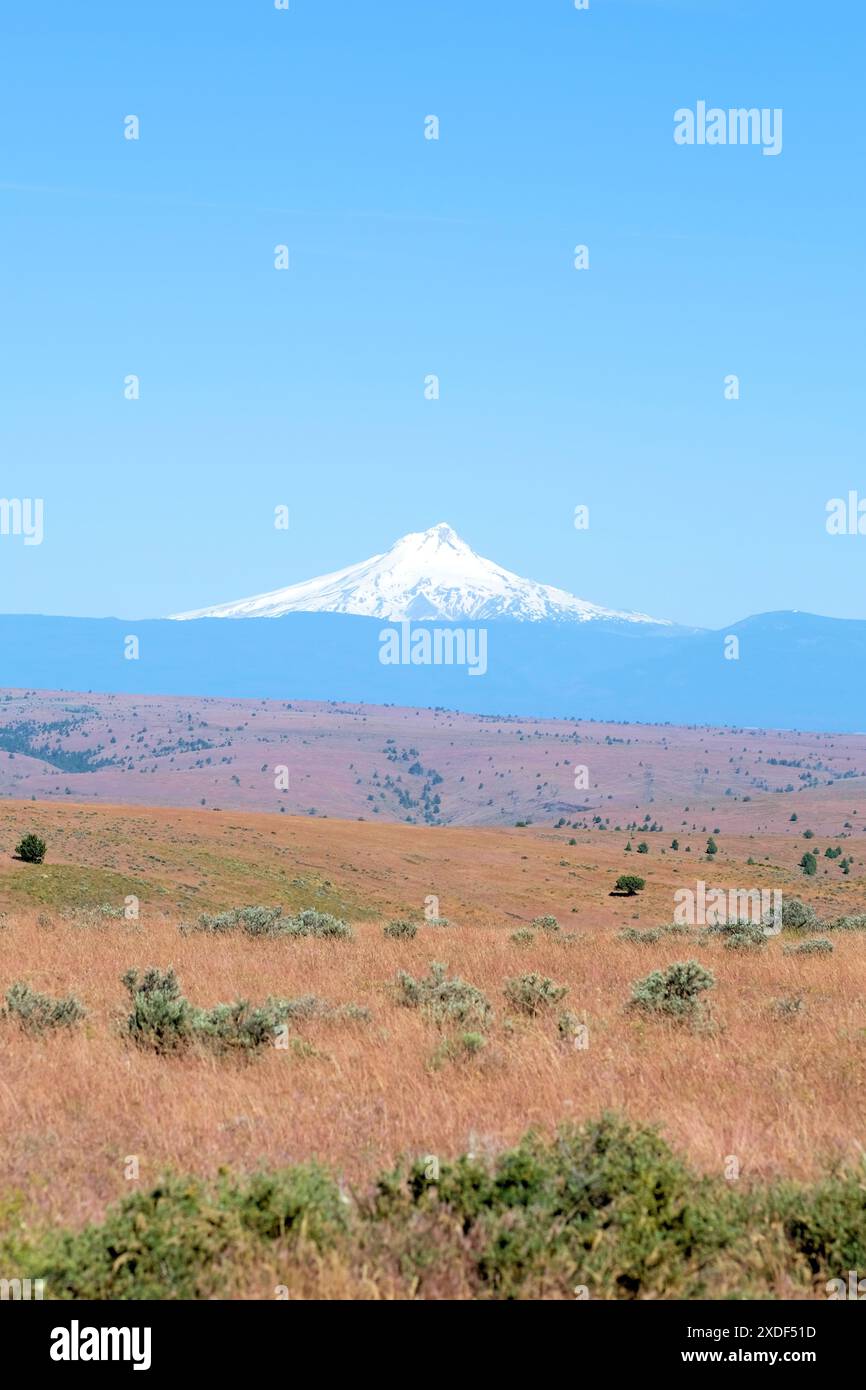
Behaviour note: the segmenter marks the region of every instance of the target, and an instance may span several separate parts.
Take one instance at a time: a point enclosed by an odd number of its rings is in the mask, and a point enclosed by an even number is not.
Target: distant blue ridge
[[[412,624],[412,628],[484,628],[487,633],[487,672],[471,678],[464,666],[386,666],[379,661],[379,633],[390,624],[380,619],[327,613],[294,613],[268,619],[129,620],[0,615],[0,685],[5,687],[147,694],[360,702],[443,707],[483,714],[757,726],[843,732],[866,730],[866,621],[827,618],[794,611],[756,615],[716,632],[616,623],[523,623],[500,619],[486,623]],[[139,639],[139,660],[124,659],[124,639],[132,634]],[[725,637],[739,638],[739,660],[725,660]]]

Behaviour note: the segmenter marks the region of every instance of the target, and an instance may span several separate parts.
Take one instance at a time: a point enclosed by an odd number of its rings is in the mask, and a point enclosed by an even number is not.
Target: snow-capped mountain
[[[389,621],[410,620],[483,621],[504,618],[529,622],[554,621],[586,622],[594,620],[671,625],[640,613],[614,611],[592,604],[558,588],[525,579],[476,554],[446,522],[423,532],[406,534],[386,552],[339,571],[250,598],[174,615],[174,619],[276,617],[295,612],[331,612],[373,617]]]

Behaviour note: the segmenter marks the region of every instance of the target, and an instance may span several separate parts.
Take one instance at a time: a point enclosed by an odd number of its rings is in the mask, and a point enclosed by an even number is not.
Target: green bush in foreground
[[[37,1231],[15,1222],[14,1234],[0,1238],[0,1258],[7,1277],[43,1277],[47,1299],[195,1299],[269,1293],[269,1286],[304,1271],[314,1280],[323,1266],[340,1270],[339,1288],[363,1297],[506,1299],[573,1298],[576,1287],[584,1286],[592,1299],[760,1299],[827,1294],[827,1281],[866,1267],[866,1218],[861,1171],[840,1172],[811,1187],[784,1182],[754,1187],[696,1175],[655,1132],[610,1115],[545,1139],[530,1133],[515,1147],[485,1159],[469,1154],[430,1163],[430,1156],[398,1165],[351,1201],[326,1170],[312,1163],[250,1176],[225,1174],[213,1182],[170,1175],[149,1191],[134,1192],[109,1210],[102,1222],[75,1232]]]

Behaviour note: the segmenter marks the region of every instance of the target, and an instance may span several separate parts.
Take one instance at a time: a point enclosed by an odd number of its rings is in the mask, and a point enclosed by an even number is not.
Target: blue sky
[[[866,537],[828,537],[823,526],[827,499],[866,487],[863,444],[863,6],[766,0],[595,0],[578,12],[570,0],[293,0],[287,13],[262,0],[35,5],[3,6],[0,189],[3,496],[45,498],[44,544],[0,536],[0,611],[151,617],[256,593],[360,560],[407,532],[447,519],[478,551],[519,572],[606,604],[714,627],[762,610],[788,608],[865,618]],[[701,99],[712,105],[783,108],[784,151],[773,159],[754,147],[677,147],[672,113]],[[290,506],[290,531],[273,530],[274,505]],[[573,270],[575,244],[590,246],[590,271]],[[291,270],[273,270],[276,244],[290,246]],[[138,373],[142,399],[124,400],[123,380]],[[590,530],[573,530],[576,504],[590,506]],[[723,399],[726,374],[740,376],[740,400]],[[426,374],[440,376],[441,399],[424,400]],[[424,116],[439,116],[440,140],[424,140]],[[126,115],[140,117],[140,140],[123,139]]]

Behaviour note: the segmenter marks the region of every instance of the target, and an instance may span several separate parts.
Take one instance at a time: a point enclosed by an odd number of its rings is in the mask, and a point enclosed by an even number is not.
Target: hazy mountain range
[[[861,686],[866,670],[866,623],[787,611],[753,616],[716,631],[686,628],[641,613],[611,610],[514,574],[475,554],[446,523],[404,537],[383,554],[340,571],[274,592],[160,620],[55,618],[19,615],[0,617],[0,684],[11,688],[339,701],[451,708],[474,713],[856,731],[866,728]],[[408,647],[408,640],[455,632],[467,642],[484,643],[484,666],[470,674],[459,653],[451,663]],[[406,639],[398,665],[382,660],[383,624],[399,624]]]

